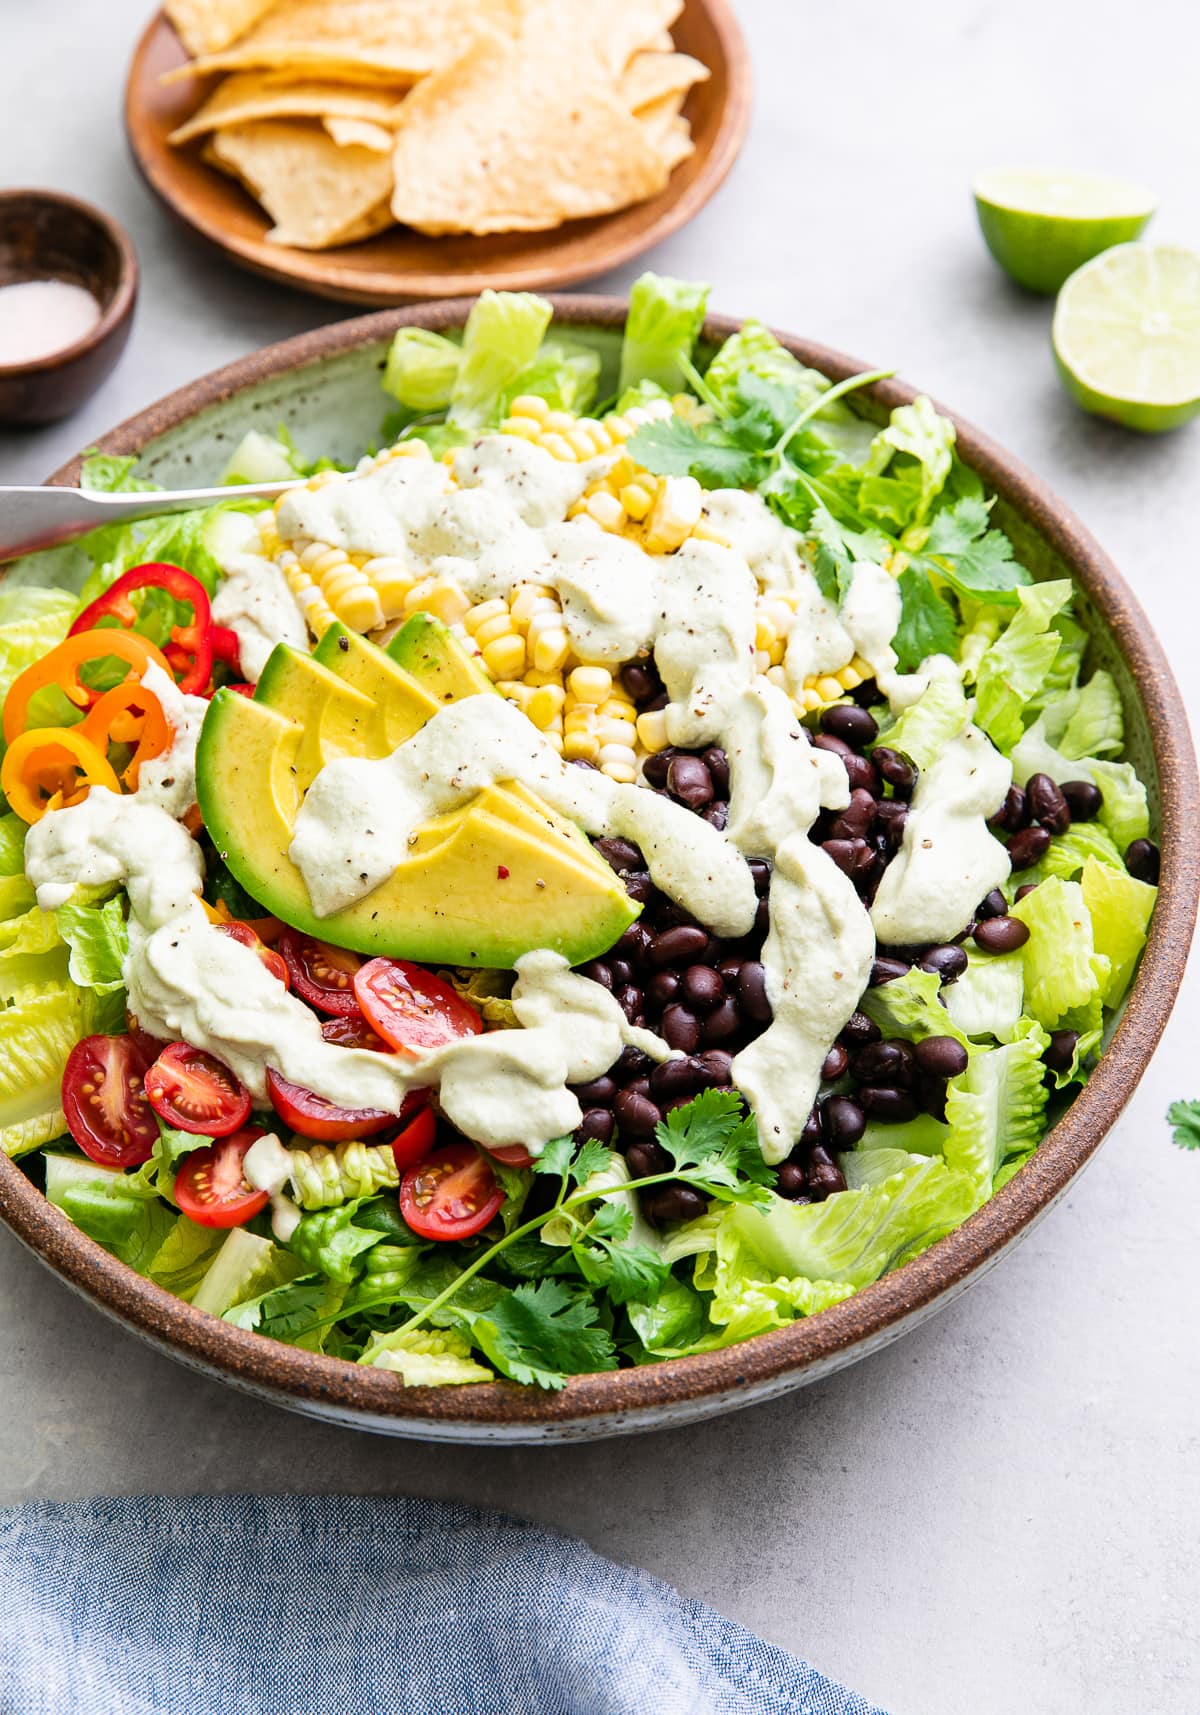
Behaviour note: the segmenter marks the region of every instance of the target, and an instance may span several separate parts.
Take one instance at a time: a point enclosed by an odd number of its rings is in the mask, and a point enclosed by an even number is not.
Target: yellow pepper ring
[[[27,823],[37,822],[48,810],[79,803],[93,784],[104,786],[116,793],[121,792],[117,776],[102,751],[74,728],[36,728],[18,735],[11,743],[0,765],[0,784],[12,809]],[[73,773],[78,777],[71,784],[66,777]]]

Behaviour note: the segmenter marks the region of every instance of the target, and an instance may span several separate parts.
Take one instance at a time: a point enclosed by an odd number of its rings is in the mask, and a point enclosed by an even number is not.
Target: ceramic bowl
[[[100,319],[81,339],[30,363],[0,365],[0,423],[34,425],[55,421],[78,409],[106,379],[120,356],[130,333],[137,294],[138,266],[132,243],[120,225],[98,209],[74,197],[41,189],[0,191],[0,285],[43,279],[61,279],[89,290],[100,306]]]
[[[1184,968],[1200,887],[1200,796],[1187,718],[1161,646],[1117,569],[1072,514],[1017,462],[958,418],[959,453],[997,495],[996,518],[1038,577],[1074,577],[1094,663],[1114,672],[1126,703],[1129,752],[1149,786],[1154,834],[1162,848],[1162,881],[1154,923],[1135,986],[1093,1078],[1019,1173],[962,1226],[904,1267],[822,1314],[724,1350],[631,1370],[574,1378],[560,1394],[503,1384],[407,1390],[395,1376],[263,1340],[194,1309],[117,1262],[47,1202],[16,1165],[0,1156],[0,1217],[57,1275],[117,1322],[186,1364],[284,1407],[364,1430],[438,1440],[530,1442],[596,1438],[692,1421],[780,1395],[854,1362],[914,1327],[970,1285],[1046,1213],[1097,1149],[1144,1072],[1170,1012]],[[142,454],[144,473],[168,486],[211,480],[246,429],[287,422],[304,450],[350,459],[378,435],[384,404],[378,385],[388,339],[399,325],[444,329],[462,324],[470,302],[459,300],[348,321],[262,351],[173,394],[100,440],[105,452]],[[626,306],[613,298],[556,298],[556,318],[615,358]],[[838,380],[869,366],[818,345],[784,337],[799,360]],[[874,388],[860,406],[873,419],[913,397],[914,390],[894,380]],[[705,336],[720,341],[738,324],[713,317]],[[78,460],[51,479],[62,485],[78,481]],[[63,577],[72,573],[68,550],[60,561]]]

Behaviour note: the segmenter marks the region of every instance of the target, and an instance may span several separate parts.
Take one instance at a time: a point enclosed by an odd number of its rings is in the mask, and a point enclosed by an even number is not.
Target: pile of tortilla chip
[[[690,88],[710,75],[704,65],[675,49],[669,32],[683,0],[167,0],[167,14],[192,58],[168,79],[226,73],[170,141],[181,146],[200,139],[206,160],[245,184],[275,223],[267,237],[281,245],[316,250],[351,243],[397,223],[430,234],[536,231],[623,208],[657,194],[694,146],[681,109]]]

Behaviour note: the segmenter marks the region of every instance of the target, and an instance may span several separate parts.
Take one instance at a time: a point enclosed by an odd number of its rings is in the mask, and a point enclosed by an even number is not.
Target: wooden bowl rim
[[[825,1360],[852,1362],[855,1349],[962,1286],[1046,1210],[1093,1154],[1141,1078],[1165,1026],[1183,975],[1200,891],[1200,789],[1186,710],[1160,644],[1137,601],[1109,558],[1066,506],[1013,457],[949,411],[956,425],[959,450],[967,463],[1063,557],[1107,624],[1133,676],[1150,728],[1161,789],[1163,872],[1155,916],[1137,981],[1112,1041],[1091,1079],[1024,1168],[965,1223],[903,1267],[821,1314],[725,1349],[628,1370],[572,1378],[563,1392],[550,1394],[501,1382],[454,1388],[405,1388],[396,1376],[262,1339],[193,1308],[119,1262],[76,1227],[27,1180],[16,1163],[0,1155],[0,1218],[67,1283],[183,1361],[289,1402],[406,1425],[411,1433],[546,1430],[684,1405],[791,1376]],[[201,411],[273,376],[308,367],[386,338],[403,325],[445,330],[462,324],[472,300],[458,299],[346,320],[259,351],[180,389],[101,437],[100,451],[129,454]],[[628,308],[622,298],[569,295],[552,298],[557,322],[619,328]],[[869,366],[820,344],[778,335],[799,360],[838,380]],[[919,390],[893,379],[871,388],[871,397],[887,409],[911,401]],[[705,338],[723,340],[741,323],[716,315],[706,322]],[[76,458],[49,478],[53,485],[76,485],[82,459]]]
[[[75,342],[31,361],[0,365],[0,382],[55,371],[100,348],[132,313],[137,295],[139,271],[136,253],[131,239],[119,221],[94,204],[70,194],[38,187],[13,187],[0,191],[0,212],[11,205],[26,201],[65,209],[85,220],[102,232],[118,256],[118,282],[108,306],[101,305],[101,314],[97,322]]]
[[[750,119],[752,71],[748,48],[730,0],[688,0],[705,14],[718,42],[725,75],[724,97],[708,150],[696,175],[650,225],[602,243],[606,231],[645,205],[637,204],[594,219],[595,250],[573,261],[565,260],[555,238],[580,223],[571,222],[540,235],[545,245],[529,263],[425,273],[384,268],[377,272],[345,266],[343,260],[361,250],[359,245],[309,252],[269,244],[264,235],[270,221],[263,217],[263,234],[248,238],[229,232],[180,183],[168,153],[149,147],[143,136],[145,61],[160,32],[172,28],[163,11],[154,14],[138,42],[130,64],[124,99],[124,123],[130,151],[145,182],[176,218],[250,271],[292,287],[361,306],[392,306],[408,301],[442,301],[449,294],[475,294],[485,289],[534,290],[572,285],[615,269],[668,238],[699,213],[724,182],[744,142]],[[229,195],[248,194],[227,180]],[[453,242],[471,243],[469,235]]]

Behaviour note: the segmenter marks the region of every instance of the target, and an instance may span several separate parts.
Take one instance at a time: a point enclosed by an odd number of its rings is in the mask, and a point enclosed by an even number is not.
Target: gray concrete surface
[[[1197,1657],[1200,1162],[1171,1149],[1161,1117],[1170,1098],[1200,1091],[1200,994],[1193,979],[1152,1068],[1095,1165],[1026,1245],[945,1314],[876,1359],[794,1398],[682,1432],[553,1452],[449,1450],[335,1432],[261,1407],[152,1355],[87,1310],[6,1237],[0,1239],[0,1500],[122,1491],[343,1490],[420,1493],[497,1504],[581,1533],[604,1552],[642,1564],[905,1715],[1193,1715],[1200,1703]],[[760,316],[898,368],[984,426],[1051,481],[1114,553],[1166,638],[1183,682],[1197,688],[1196,532],[1200,426],[1163,441],[1138,440],[1080,417],[1058,390],[1048,347],[1048,306],[1016,294],[991,267],[975,231],[967,186],[974,167],[1011,160],[1085,165],[1142,176],[1162,194],[1156,232],[1200,243],[1194,176],[1197,15],[1183,0],[1147,0],[1134,11],[1111,0],[913,0],[905,7],[742,0],[759,83],[753,136],[731,181],[700,219],[646,261],[659,269],[713,280],[713,307]],[[119,129],[122,72],[149,0],[9,2],[0,83],[0,176],[92,195],[128,222],[146,267],[137,333],[117,375],[76,421],[39,435],[0,437],[0,477],[36,481],[105,426],[213,365],[341,312],[240,275],[172,225],[134,176]]]

